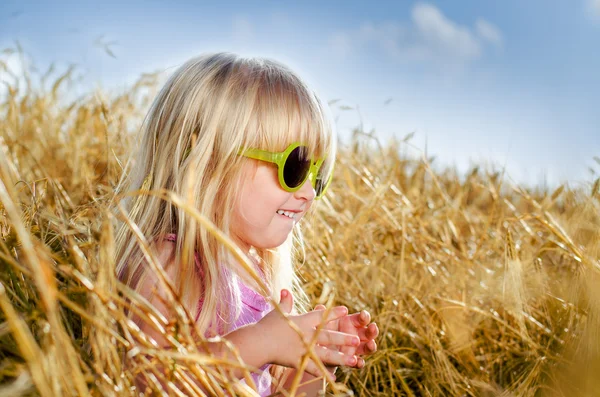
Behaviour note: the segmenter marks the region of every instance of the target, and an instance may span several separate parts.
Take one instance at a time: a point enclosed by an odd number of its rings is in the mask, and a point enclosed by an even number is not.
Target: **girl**
[[[303,247],[299,222],[315,200],[324,195],[331,180],[336,151],[336,138],[322,103],[297,75],[281,64],[268,59],[242,58],[230,53],[206,54],[188,61],[171,76],[154,101],[143,124],[139,155],[126,181],[130,190],[163,188],[184,197],[243,251],[268,289],[268,294],[258,294],[261,289],[213,233],[202,227],[180,207],[154,196],[142,195],[125,199],[124,205],[128,216],[151,243],[151,248],[172,284],[178,286],[178,296],[186,310],[193,316],[198,333],[207,337],[221,335],[236,347],[245,363],[262,370],[252,376],[261,395],[271,394],[271,375],[283,366],[286,375],[293,375],[306,351],[299,335],[270,303],[278,300],[282,310],[308,340],[312,337],[325,312],[322,305],[307,313],[307,300],[292,266],[294,241]],[[340,306],[329,311],[325,328],[319,332],[315,352],[329,370],[341,365],[360,368],[365,363],[359,355],[375,352],[378,329],[366,312],[349,315],[346,307]],[[167,318],[175,317],[165,302],[165,292],[155,273],[150,270],[131,227],[123,223],[117,234],[117,276],[145,298]],[[142,330],[161,345],[166,344],[164,337],[139,319],[135,319]],[[324,375],[311,359],[306,367],[303,380]],[[214,355],[225,354],[222,344],[211,342],[206,345]],[[302,390],[314,396],[322,386],[313,381]]]

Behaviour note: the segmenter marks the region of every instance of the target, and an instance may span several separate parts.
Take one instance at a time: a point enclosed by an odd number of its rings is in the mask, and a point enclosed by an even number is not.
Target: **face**
[[[309,179],[294,193],[285,191],[279,184],[276,164],[250,159],[245,159],[243,165],[241,193],[235,205],[231,226],[233,235],[242,249],[246,252],[252,245],[256,248],[275,248],[284,243],[294,226],[310,208],[315,197],[315,192]],[[295,211],[294,219],[276,212],[279,210]]]

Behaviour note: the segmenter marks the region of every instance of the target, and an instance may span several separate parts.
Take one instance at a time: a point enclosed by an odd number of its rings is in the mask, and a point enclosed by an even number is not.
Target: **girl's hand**
[[[341,346],[340,351],[347,355],[369,355],[374,353],[378,349],[375,340],[379,333],[379,329],[376,323],[370,323],[371,317],[369,311],[363,310],[363,311],[342,317],[327,323],[328,330],[335,331],[358,336],[360,339],[360,344],[358,347],[354,346]],[[363,357],[357,357],[357,368],[363,368],[365,363]],[[317,305],[314,310],[324,310],[325,306],[321,305]],[[330,348],[336,348],[332,346]]]
[[[306,354],[306,349],[297,332],[293,330],[284,317],[274,309],[256,324],[259,333],[265,341],[266,354],[268,362],[298,369],[302,356]],[[314,348],[315,353],[325,365],[334,366],[355,366],[358,360],[356,356],[339,351],[338,348],[351,347],[357,348],[361,342],[357,334],[348,334],[335,330],[329,330],[324,326],[318,334]],[[316,332],[316,328],[322,321],[331,322],[347,316],[348,310],[344,305],[331,309],[327,318],[323,320],[324,310],[317,310],[301,315],[287,315],[291,312],[293,305],[293,298],[291,293],[284,289],[281,293],[281,299],[280,306],[282,310],[288,317],[301,331],[305,342],[310,342]],[[312,359],[309,360],[305,368],[306,372],[317,377],[324,376]]]

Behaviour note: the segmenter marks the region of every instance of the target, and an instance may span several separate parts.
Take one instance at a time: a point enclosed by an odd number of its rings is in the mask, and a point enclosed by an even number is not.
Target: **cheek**
[[[245,230],[250,230],[258,228],[263,228],[269,225],[274,215],[277,208],[272,208],[277,205],[274,201],[274,197],[265,188],[264,184],[261,185],[260,180],[250,177],[248,180],[241,182],[242,184],[240,195],[235,205],[234,212],[234,217],[238,226]]]
[[[265,207],[260,204],[259,200],[253,199],[253,196],[247,196],[247,200],[240,202],[236,208],[235,215],[241,225],[245,228],[259,228],[264,226],[269,223],[265,218]]]
[[[262,235],[269,226],[277,221],[277,209],[282,208],[289,199],[292,194],[282,189],[279,184],[276,168],[272,167],[267,164],[258,163],[255,167],[247,167],[239,183],[240,185],[239,196],[234,209],[234,221],[238,231],[247,235]]]

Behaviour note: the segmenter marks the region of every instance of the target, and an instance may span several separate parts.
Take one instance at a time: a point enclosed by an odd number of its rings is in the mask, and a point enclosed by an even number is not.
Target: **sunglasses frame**
[[[294,142],[287,147],[283,152],[271,152],[263,150],[251,148],[240,150],[238,154],[245,157],[272,163],[276,164],[278,168],[278,177],[280,185],[283,189],[289,192],[294,192],[300,189],[309,177],[312,185],[316,193],[316,184],[318,172],[323,164],[325,159],[310,160],[310,167],[307,174],[298,186],[293,188],[288,186],[285,182],[284,177],[284,166],[290,154],[297,148],[301,146],[306,146],[299,142]],[[333,178],[333,166],[327,182],[320,195],[316,195],[315,199],[321,198],[327,190]]]

